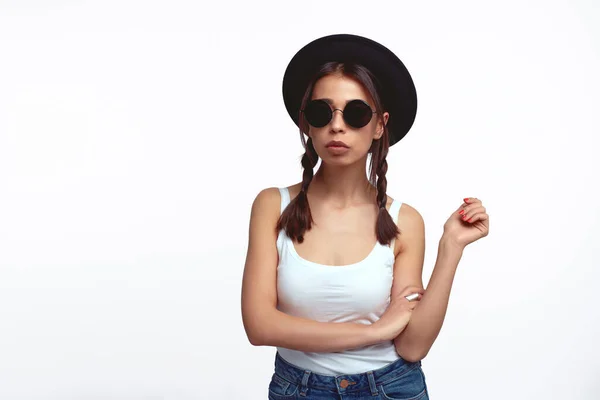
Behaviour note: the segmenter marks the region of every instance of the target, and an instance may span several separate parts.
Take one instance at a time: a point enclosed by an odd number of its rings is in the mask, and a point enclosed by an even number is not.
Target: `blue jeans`
[[[348,399],[357,400],[429,400],[428,392],[420,361],[416,362],[410,362],[400,359],[382,368],[357,374],[331,376],[321,375],[297,367],[286,361],[277,353],[275,359],[275,370],[269,385],[269,400],[288,400],[292,399],[323,400],[344,400]]]

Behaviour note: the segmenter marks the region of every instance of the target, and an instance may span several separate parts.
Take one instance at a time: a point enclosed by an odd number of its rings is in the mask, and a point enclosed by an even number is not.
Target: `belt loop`
[[[307,370],[306,370],[302,379],[301,384],[301,389],[299,395],[303,397],[306,397],[308,389],[308,385],[307,387],[309,377],[311,372]]]
[[[376,396],[378,395],[378,391],[376,386],[374,377],[372,371],[367,371],[368,381],[369,381],[369,385],[371,392],[372,396]]]

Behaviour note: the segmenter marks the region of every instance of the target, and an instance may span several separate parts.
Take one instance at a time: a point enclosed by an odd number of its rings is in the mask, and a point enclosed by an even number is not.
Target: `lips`
[[[339,141],[329,141],[331,142],[327,143],[326,147],[339,147],[348,148],[350,147],[343,142]]]

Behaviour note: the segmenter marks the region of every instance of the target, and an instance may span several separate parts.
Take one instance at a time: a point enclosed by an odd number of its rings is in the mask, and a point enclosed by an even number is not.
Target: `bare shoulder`
[[[423,218],[420,212],[414,207],[407,203],[402,203],[399,211],[398,218],[398,223],[400,230],[404,227],[408,228],[422,225],[424,222]]]
[[[413,243],[422,241],[424,237],[424,220],[420,212],[416,208],[409,204],[403,202],[400,208],[397,220],[397,225],[401,233],[398,238],[395,248],[399,252],[404,250]]]
[[[279,210],[279,205],[281,200],[281,196],[278,187],[270,187],[261,190],[257,195],[254,200],[252,207],[252,212],[268,212],[268,210]]]
[[[405,227],[409,227],[415,224],[419,224],[423,222],[423,218],[417,209],[409,204],[404,202],[402,202],[399,210],[398,215],[391,215],[397,222],[398,227],[401,231]],[[394,198],[387,196],[386,206],[389,210],[391,206],[394,201]]]
[[[280,216],[281,194],[278,187],[270,187],[261,190],[257,195],[252,206],[252,213],[254,214],[258,213],[262,214],[266,213],[273,214],[277,214],[277,218]],[[287,188],[291,199],[297,196],[301,189],[301,182],[288,187]]]

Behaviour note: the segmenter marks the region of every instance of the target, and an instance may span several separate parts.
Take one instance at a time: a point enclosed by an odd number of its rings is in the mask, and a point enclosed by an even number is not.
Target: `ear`
[[[377,119],[376,133],[374,139],[379,139],[383,136],[384,126],[387,125],[387,122],[389,118],[389,113],[385,111],[382,115],[382,117]]]

